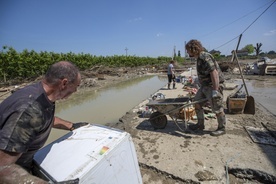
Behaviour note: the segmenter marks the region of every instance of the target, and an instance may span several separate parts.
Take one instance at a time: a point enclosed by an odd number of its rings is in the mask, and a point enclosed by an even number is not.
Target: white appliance
[[[79,183],[96,184],[142,184],[142,179],[137,159],[135,148],[131,137],[129,133],[99,125],[89,125],[77,129],[68,133],[40,150],[34,155],[35,168],[35,172],[41,176],[46,178],[51,181],[58,182],[75,179],[79,178]]]

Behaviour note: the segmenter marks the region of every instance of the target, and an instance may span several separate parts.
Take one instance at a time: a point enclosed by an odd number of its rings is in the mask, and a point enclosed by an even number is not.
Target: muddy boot
[[[218,127],[216,131],[210,133],[211,136],[219,136],[225,134],[226,132],[225,128],[226,122],[225,114],[223,113],[222,115],[218,115],[217,117],[218,123]]]
[[[173,83],[173,89],[176,89],[175,85],[177,84]]]
[[[204,123],[202,121],[198,121],[198,123],[197,124],[193,124],[189,126],[189,129],[194,131],[198,130],[201,131],[205,129]]]
[[[204,111],[203,109],[197,110],[196,108],[196,113],[198,121],[197,124],[193,124],[189,126],[189,129],[194,131],[199,130],[201,131],[204,130],[205,126],[204,125]]]
[[[168,83],[168,89],[170,89],[170,83]]]

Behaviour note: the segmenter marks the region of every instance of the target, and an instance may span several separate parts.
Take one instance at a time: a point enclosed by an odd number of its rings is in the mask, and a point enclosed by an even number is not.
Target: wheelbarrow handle
[[[199,103],[205,102],[209,100],[207,98],[203,98],[205,99],[202,99],[188,103],[187,105],[193,105]],[[186,104],[185,105],[186,107]]]

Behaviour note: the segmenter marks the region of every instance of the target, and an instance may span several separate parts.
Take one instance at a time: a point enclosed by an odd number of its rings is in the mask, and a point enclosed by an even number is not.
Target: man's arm
[[[175,75],[175,73],[174,66],[173,66],[171,67],[170,68],[171,74],[174,75]]]
[[[21,155],[20,153],[13,153],[0,150],[0,183],[10,184],[17,183],[31,183],[44,184],[49,183],[39,178],[34,176],[29,173],[24,169],[15,163]]]
[[[65,130],[69,130],[73,127],[73,123],[69,121],[67,121],[58,117],[55,117],[54,123],[53,127],[56,128]]]
[[[210,75],[211,77],[213,88],[213,90],[218,90],[219,88],[219,77],[218,72],[215,68],[215,70],[211,71]]]
[[[83,122],[73,123],[69,121],[67,121],[57,117],[55,117],[55,119],[53,127],[56,128],[65,130],[69,130],[71,131],[75,129],[79,128],[83,126],[85,126],[89,124],[88,122]]]

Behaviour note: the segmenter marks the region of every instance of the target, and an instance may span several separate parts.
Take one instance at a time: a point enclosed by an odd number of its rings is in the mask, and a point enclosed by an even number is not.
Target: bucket
[[[238,98],[228,97],[227,102],[228,100],[227,106],[229,113],[236,114],[241,114],[245,111],[244,110],[246,103],[247,99],[245,98]]]
[[[195,117],[195,108],[193,107],[187,107],[189,108],[184,108],[180,110],[179,114],[179,118],[182,119],[186,118],[185,119],[185,121],[187,121],[191,120],[194,115]],[[185,118],[184,115],[184,111],[185,113]]]
[[[185,109],[186,116],[186,120],[191,120],[192,118],[195,114],[195,108],[194,107],[190,107]]]
[[[178,83],[182,82],[181,81],[181,79],[179,77],[174,80]]]

